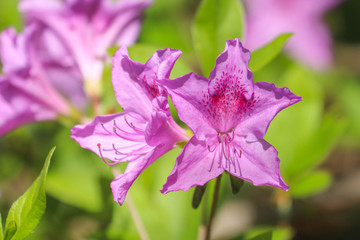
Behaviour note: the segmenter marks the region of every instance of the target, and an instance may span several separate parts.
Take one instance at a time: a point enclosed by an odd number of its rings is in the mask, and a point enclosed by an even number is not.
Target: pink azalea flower
[[[107,56],[107,49],[114,45],[129,45],[134,43],[140,31],[142,11],[150,5],[151,1],[129,0],[124,0],[115,2],[111,0],[67,0],[63,1],[55,0],[22,0],[20,4],[20,9],[25,15],[27,22],[36,22],[41,23],[52,32],[75,59],[78,65],[83,77],[87,82],[89,94],[97,93],[98,89],[98,83],[101,79],[105,60]]]
[[[301,100],[301,98],[293,94],[286,88],[278,88],[273,84],[262,82],[254,84],[252,74],[248,68],[248,64],[250,57],[250,52],[243,47],[239,39],[227,41],[225,51],[218,56],[215,67],[210,75],[209,80],[191,73],[172,80],[167,79],[159,81],[167,90],[178,112],[180,119],[190,127],[194,134],[177,159],[176,165],[163,188],[161,193],[167,193],[171,191],[186,190],[197,185],[202,185],[226,171],[234,176],[251,182],[255,185],[268,185],[287,190],[288,186],[284,182],[280,175],[278,158],[276,149],[263,139],[269,125],[272,120],[279,111]]]
[[[129,189],[138,176],[151,164],[161,156],[170,150],[175,147],[175,142],[187,140],[187,136],[183,129],[177,125],[171,116],[167,100],[167,95],[163,88],[158,86],[158,79],[168,78],[171,70],[175,62],[182,52],[178,50],[166,49],[158,51],[144,64],[133,61],[129,58],[127,51],[125,47],[121,47],[116,53],[113,59],[112,81],[116,97],[119,103],[123,108],[125,112],[102,116],[97,116],[93,121],[88,124],[76,126],[72,128],[72,138],[75,140],[84,148],[90,149],[102,158],[107,164],[111,165],[121,162],[129,162],[125,172],[116,177],[111,184],[114,200],[120,204],[122,204]],[[105,158],[110,160],[110,162],[106,162]]]
[[[59,95],[52,85],[48,80],[47,72],[45,71],[43,63],[36,52],[34,43],[36,42],[37,30],[35,25],[31,25],[26,28],[23,33],[17,36],[15,30],[11,28],[4,31],[0,34],[0,58],[3,66],[2,70],[5,76],[0,76],[0,112],[1,116],[0,123],[0,136],[21,125],[32,122],[48,120],[53,120],[59,115],[69,115],[69,110],[68,105],[65,99]]]
[[[245,0],[247,27],[245,37],[245,46],[251,50],[258,48],[270,41],[278,35],[282,33],[290,32],[294,33],[287,45],[288,52],[296,59],[306,65],[318,69],[323,69],[331,64],[332,60],[332,39],[322,19],[326,11],[342,1],[340,0],[249,0]]]

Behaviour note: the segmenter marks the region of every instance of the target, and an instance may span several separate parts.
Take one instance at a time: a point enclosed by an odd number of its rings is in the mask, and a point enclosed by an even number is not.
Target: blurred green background
[[[272,239],[360,239],[360,52],[360,0],[347,0],[329,12],[325,19],[333,35],[335,60],[334,66],[326,72],[315,72],[293,61],[285,54],[281,54],[263,68],[254,73],[254,80],[272,82],[279,86],[286,86],[293,92],[302,97],[303,101],[281,112],[271,124],[265,139],[279,150],[281,174],[291,189],[287,192],[267,187],[256,187],[246,183],[238,195],[232,195],[228,178],[223,178],[219,206],[214,224],[213,239],[249,239],[261,232],[271,231]],[[113,177],[111,167],[105,165],[95,154],[81,148],[70,137],[70,130],[57,122],[35,123],[18,129],[0,138],[0,211],[4,220],[10,206],[30,185],[40,171],[47,152],[55,145],[57,146],[49,171],[47,182],[47,209],[39,227],[27,239],[55,240],[60,239],[139,239],[125,202],[123,208],[113,202],[109,185]],[[163,195],[159,192],[172,169],[180,149],[175,149],[164,156],[147,169],[134,184],[130,192],[151,239],[196,239],[199,226],[209,207],[212,189],[210,184],[202,204],[205,210],[191,208],[192,189],[187,192],[176,192]],[[180,49],[184,54],[175,66],[172,77],[182,75],[190,71],[208,72],[197,59],[191,34],[191,26],[200,1],[188,0],[155,0],[153,6],[146,11],[141,34],[138,43],[130,49],[130,56],[143,63],[156,49],[169,47]],[[0,30],[13,25],[20,31],[23,26],[21,16],[17,10],[17,0],[0,0]],[[108,108],[118,108],[111,88],[109,66],[103,80],[105,91],[103,100]],[[222,45],[218,51],[224,50]]]

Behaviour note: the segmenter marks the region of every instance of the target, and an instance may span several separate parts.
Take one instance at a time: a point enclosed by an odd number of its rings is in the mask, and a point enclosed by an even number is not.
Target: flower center
[[[234,140],[235,135],[234,132],[234,127],[228,132],[217,132],[217,139],[216,143],[212,146],[208,145],[209,152],[214,152],[214,153],[209,173],[212,169],[215,161],[217,160],[218,164],[218,168],[223,168],[229,172],[233,171],[236,173],[237,171],[241,172],[239,160],[242,154],[242,151],[237,149],[235,145]]]
[[[239,69],[238,71],[235,67],[233,68],[229,68],[229,71],[222,71],[221,75],[215,79],[208,91],[203,91],[203,98],[201,103],[204,109],[204,114],[214,128],[221,132],[228,132],[238,124],[245,116],[252,103],[252,99],[246,99],[245,95],[248,93],[247,87],[243,81],[244,75],[244,71]]]
[[[150,97],[152,99],[157,97],[160,95],[159,88],[157,82],[157,75],[155,72],[155,74],[149,77],[144,75],[143,76],[140,80],[143,87]]]

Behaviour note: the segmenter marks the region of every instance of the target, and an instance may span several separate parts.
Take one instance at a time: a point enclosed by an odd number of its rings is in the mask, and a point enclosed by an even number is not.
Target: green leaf
[[[2,222],[1,213],[0,216],[0,240],[3,240],[4,238],[3,231]]]
[[[333,179],[331,175],[331,174],[326,171],[322,171],[320,170],[311,173],[291,184],[291,187],[289,192],[293,197],[302,198],[308,197],[312,195],[316,194],[328,188],[331,184]]]
[[[192,202],[192,207],[195,209],[197,209],[200,204],[206,189],[206,184],[202,185],[204,186],[196,186],[194,192]]]
[[[254,237],[249,239],[250,240],[272,240],[272,231],[267,231]]]
[[[45,183],[47,173],[51,158],[55,149],[55,147],[50,150],[50,151],[46,159],[42,170],[39,176],[25,193],[17,200],[13,204],[10,209],[6,220],[5,229],[5,239],[8,240],[14,239],[19,240],[23,239],[29,235],[33,231],[40,221],[41,218],[44,213],[46,206]]]
[[[230,174],[229,173],[231,187],[232,191],[233,194],[237,194],[240,190],[244,183],[244,180],[241,179],[234,176]]]
[[[251,57],[251,59],[249,63],[249,69],[254,72],[258,71],[259,70],[274,59],[281,51],[288,40],[293,34],[291,33],[284,33],[286,34],[282,34],[277,37],[272,41],[266,45],[252,52]]]
[[[13,26],[18,30],[20,30],[23,24],[22,21],[21,15],[18,10],[18,0],[1,0],[0,3],[0,17],[1,15],[0,22],[0,30],[1,30],[9,26]]]
[[[5,230],[5,240],[9,240],[12,239],[12,238],[15,234],[17,230],[17,226],[15,221],[10,221],[8,225]]]
[[[326,157],[331,151],[338,142],[340,138],[343,134],[347,126],[345,122],[337,119],[335,116],[329,114],[324,116],[320,125],[317,130],[315,130],[312,136],[303,144],[298,146],[295,150],[295,155],[292,164],[288,166],[287,171],[288,175],[295,178],[305,172],[307,172],[313,169],[324,161]]]
[[[225,40],[231,40],[235,38],[241,38],[243,29],[243,8],[239,0],[203,0],[198,8],[195,19],[192,26],[192,35],[194,48],[200,61],[203,72],[205,76],[208,76],[214,66],[216,58],[223,49],[225,45]]]

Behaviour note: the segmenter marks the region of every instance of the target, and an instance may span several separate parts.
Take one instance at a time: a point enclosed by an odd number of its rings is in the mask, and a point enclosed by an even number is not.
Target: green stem
[[[206,230],[205,240],[210,240],[211,231],[212,223],[216,208],[219,193],[221,178],[222,175],[221,175],[217,177],[214,190],[213,199],[213,200],[212,204],[209,218]]]
[[[147,232],[141,219],[140,215],[137,210],[134,202],[131,197],[129,193],[128,192],[126,199],[126,206],[127,206],[132,219],[134,223],[141,240],[150,240],[149,236]],[[120,169],[118,169],[114,168],[113,171],[112,170],[114,176],[119,176],[117,175],[121,173]]]
[[[128,195],[126,201],[127,206],[129,210],[131,216],[135,224],[137,230],[141,239],[142,240],[150,240],[150,239],[145,228],[140,216],[130,195]]]

